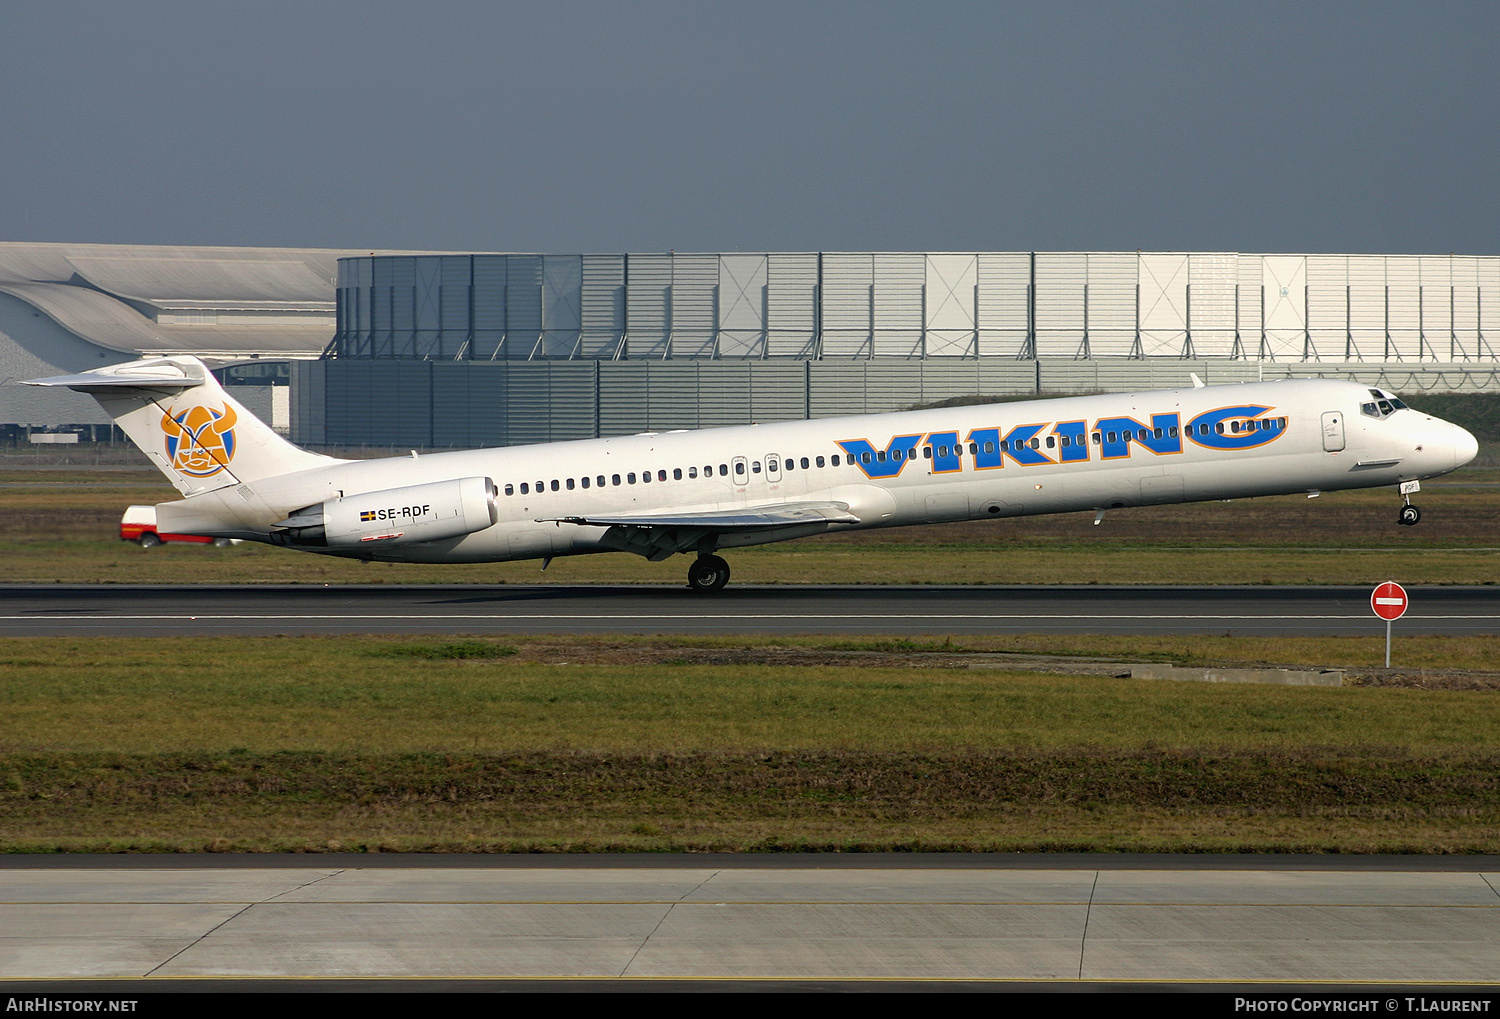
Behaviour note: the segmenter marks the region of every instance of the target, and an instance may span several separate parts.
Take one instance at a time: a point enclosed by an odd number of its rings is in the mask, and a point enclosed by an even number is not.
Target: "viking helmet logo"
[[[196,405],[174,415],[170,412],[164,414],[161,425],[166,437],[166,451],[174,470],[193,477],[209,477],[222,471],[234,457],[236,444],[233,428],[238,418],[233,408],[226,406],[218,410],[202,405]]]

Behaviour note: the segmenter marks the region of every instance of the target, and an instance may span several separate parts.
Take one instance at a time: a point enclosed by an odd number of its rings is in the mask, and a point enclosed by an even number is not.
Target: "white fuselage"
[[[212,492],[158,507],[164,525],[175,531],[268,540],[274,523],[301,507],[349,496],[472,477],[494,480],[497,523],[460,537],[395,547],[316,551],[390,561],[486,562],[619,550],[606,527],[566,522],[559,518],[676,512],[705,513],[810,502],[846,504],[859,523],[820,522],[719,536],[714,547],[757,544],[828,531],[1391,485],[1450,472],[1474,457],[1474,438],[1461,428],[1413,410],[1363,412],[1375,400],[1368,386],[1324,379],[1287,381],[1081,397],[664,433],[337,463]]]

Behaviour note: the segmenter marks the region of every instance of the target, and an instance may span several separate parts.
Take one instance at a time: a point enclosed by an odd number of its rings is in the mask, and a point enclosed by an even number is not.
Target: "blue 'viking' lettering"
[[[933,473],[949,473],[962,470],[961,452],[956,431],[933,433],[928,435],[926,445],[932,447]]]
[[[898,476],[908,461],[914,457],[914,451],[921,438],[920,434],[894,437],[884,449],[877,451],[867,439],[849,440],[839,440],[838,444],[868,478],[893,478]]]
[[[1189,437],[1198,445],[1217,450],[1243,450],[1267,444],[1284,434],[1279,421],[1259,417],[1273,408],[1261,405],[1243,405],[1214,410],[1198,415],[1188,425]]]
[[[975,470],[1004,468],[1007,458],[1022,467],[1090,461],[1091,432],[1100,460],[1130,458],[1133,444],[1154,455],[1182,454],[1184,436],[1203,447],[1219,450],[1244,450],[1269,443],[1285,433],[1284,419],[1261,417],[1273,408],[1259,404],[1216,409],[1196,416],[1183,430],[1178,413],[1151,414],[1149,426],[1130,416],[1099,418],[1091,430],[1085,420],[1019,425],[1003,435],[1000,427],[975,428],[966,436]],[[962,471],[964,449],[957,430],[895,437],[879,451],[866,439],[838,441],[850,460],[870,478],[897,478],[908,461],[915,459],[918,443],[926,445],[932,475]],[[1044,448],[1057,449],[1056,459],[1040,451]],[[1040,434],[1050,428],[1045,448]]]
[[[1117,417],[1098,419],[1094,429],[1101,433],[1102,459],[1112,459],[1130,456],[1130,443],[1134,442],[1156,455],[1182,452],[1181,438],[1177,431],[1179,423],[1178,413],[1153,415],[1150,429],[1132,417]]]

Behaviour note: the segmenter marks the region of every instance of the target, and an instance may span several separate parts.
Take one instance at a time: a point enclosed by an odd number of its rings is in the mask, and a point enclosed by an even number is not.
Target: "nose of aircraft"
[[[1467,430],[1457,425],[1452,425],[1454,440],[1455,467],[1460,467],[1470,462],[1477,456],[1478,444],[1474,435]]]

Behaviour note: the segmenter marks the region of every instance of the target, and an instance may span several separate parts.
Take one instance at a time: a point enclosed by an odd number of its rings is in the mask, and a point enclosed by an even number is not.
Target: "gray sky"
[[[856,2],[226,3],[5,1],[0,27],[0,240],[548,251],[751,250],[1189,250],[1495,253],[1500,250],[1500,3],[1016,3]]]

